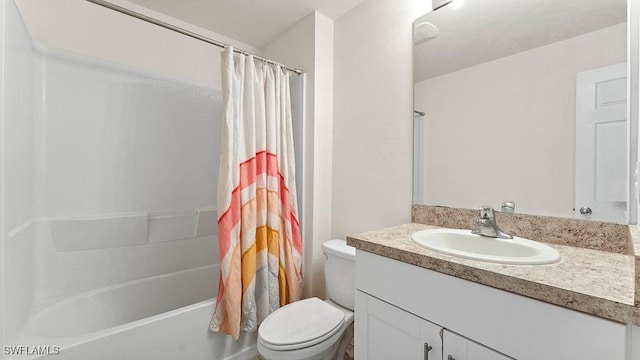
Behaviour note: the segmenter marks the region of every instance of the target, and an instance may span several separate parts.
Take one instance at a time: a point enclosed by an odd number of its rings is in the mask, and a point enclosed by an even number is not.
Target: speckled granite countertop
[[[411,223],[349,236],[347,242],[358,249],[489,286],[615,321],[640,325],[640,309],[635,306],[636,256],[554,244],[548,244],[559,251],[562,256],[561,263],[546,265],[506,265],[489,263],[459,258],[438,253],[416,245],[411,241],[410,236],[415,231],[438,228],[434,226],[415,223]],[[636,237],[636,244],[640,247]]]

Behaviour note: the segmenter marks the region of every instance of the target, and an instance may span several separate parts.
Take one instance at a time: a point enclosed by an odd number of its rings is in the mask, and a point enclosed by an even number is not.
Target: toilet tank
[[[326,259],[324,267],[326,289],[329,299],[342,306],[353,311],[354,306],[355,292],[355,248],[346,244],[344,240],[337,239],[327,241],[323,243],[323,249]]]

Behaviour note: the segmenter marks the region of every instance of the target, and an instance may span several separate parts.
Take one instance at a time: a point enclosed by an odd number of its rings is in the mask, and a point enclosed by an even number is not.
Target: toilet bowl
[[[342,359],[346,348],[353,338],[353,321],[354,317],[353,308],[354,301],[355,249],[347,245],[344,240],[329,240],[322,245],[326,256],[325,269],[325,279],[329,300],[324,301],[315,297],[298,301],[287,305],[277,310],[268,316],[259,327],[257,348],[260,354],[265,360],[319,360]]]
[[[288,305],[271,314],[261,325],[258,332],[258,352],[267,360],[328,360],[336,357],[342,341],[346,342],[345,347],[352,339],[352,329],[346,331],[353,323],[354,312],[342,307],[329,300],[323,301],[317,298],[309,298]],[[351,334],[344,339],[344,334]]]

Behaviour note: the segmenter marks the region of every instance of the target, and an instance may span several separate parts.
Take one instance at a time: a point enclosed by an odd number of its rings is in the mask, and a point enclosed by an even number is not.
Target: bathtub
[[[15,344],[29,347],[34,354],[32,346],[39,346],[40,352],[51,355],[9,355],[7,359],[105,360],[109,359],[128,360],[154,359],[163,360],[234,360],[249,359],[256,356],[256,333],[243,333],[238,341],[233,341],[230,336],[209,331],[208,326],[215,307],[215,298],[209,297],[217,291],[219,265],[210,265],[197,268],[141,279],[59,299],[43,306],[28,319]]]

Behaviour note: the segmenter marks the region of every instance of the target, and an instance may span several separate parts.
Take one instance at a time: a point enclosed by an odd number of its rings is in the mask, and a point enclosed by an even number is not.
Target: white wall
[[[426,146],[424,182],[427,204],[471,208],[486,204],[497,206],[508,199],[516,202],[519,212],[566,217],[573,217],[574,198],[575,108],[575,81],[576,73],[626,61],[626,25],[625,23],[436,77],[416,84],[415,93],[415,107],[427,113],[424,137]]]
[[[319,12],[314,12],[303,19],[264,48],[265,57],[305,70],[305,123],[304,130],[305,138],[304,149],[295,155],[304,157],[304,165],[303,169],[305,181],[302,189],[297,189],[299,196],[303,197],[304,210],[303,217],[304,260],[305,259],[304,277],[305,296],[323,296],[324,290],[322,243],[331,238],[331,144],[333,116],[333,21]]]
[[[412,21],[431,7],[431,1],[398,0],[367,0],[335,21],[334,86],[333,178],[332,205],[332,232],[334,237],[343,237],[349,234],[410,221],[410,214],[412,199],[412,124],[413,118]]]
[[[37,118],[36,131],[40,140],[36,144],[38,175],[36,203],[39,217],[47,217],[100,215],[141,211],[215,208],[217,174],[222,120],[222,97],[220,91],[210,87],[200,86],[177,79],[162,78],[155,75],[136,72],[129,66],[118,66],[85,58],[76,58],[53,54],[41,57],[43,104],[43,113]]]
[[[39,44],[137,67],[179,78],[214,85],[220,85],[220,48],[160,27],[85,1],[69,0],[16,0],[19,8],[27,23],[31,37]],[[175,19],[124,0],[113,0],[112,3],[141,13],[165,22],[255,53],[257,49],[223,36]]]

